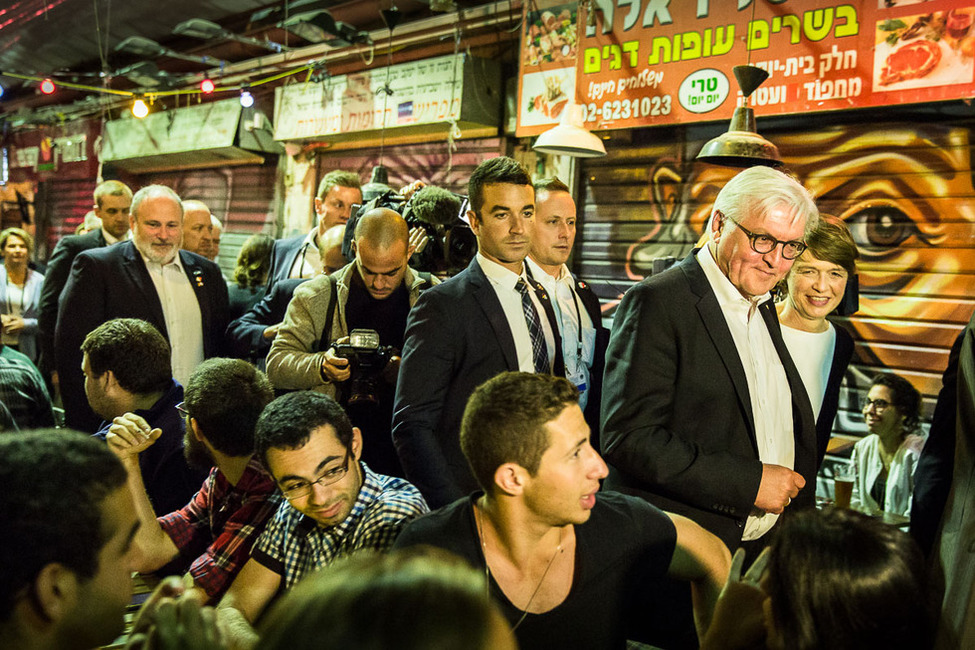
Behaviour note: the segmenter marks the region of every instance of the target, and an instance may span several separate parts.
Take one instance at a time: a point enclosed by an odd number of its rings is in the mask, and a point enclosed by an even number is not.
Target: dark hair
[[[916,388],[901,376],[891,373],[883,373],[875,376],[870,386],[885,386],[892,392],[892,403],[904,418],[904,425],[905,434],[914,431],[919,424],[921,396]]]
[[[260,233],[251,236],[245,241],[237,255],[235,268],[233,272],[233,278],[235,283],[242,288],[256,287],[264,284],[269,270],[274,239],[268,235]]]
[[[923,555],[910,536],[883,522],[857,512],[830,508],[820,511],[812,509],[799,512],[783,520],[771,547],[764,587],[770,599],[772,622],[777,635],[787,646],[798,650],[875,648],[915,650],[931,647],[932,622]]]
[[[820,213],[818,226],[806,237],[807,251],[817,259],[836,264],[844,268],[851,277],[856,274],[856,262],[859,257],[858,248],[848,227],[844,221],[832,215]]]
[[[325,196],[334,186],[347,187],[361,190],[361,181],[359,175],[353,172],[338,170],[334,170],[329,172],[320,180],[316,197],[323,200]]]
[[[93,375],[100,376],[110,370],[114,373],[120,387],[134,394],[146,394],[168,390],[172,380],[171,353],[170,345],[154,326],[142,320],[129,318],[120,318],[107,321],[89,333],[81,345],[82,352],[87,354]]]
[[[213,358],[203,362],[193,372],[185,389],[185,402],[186,410],[199,426],[203,435],[214,448],[224,454],[240,457],[254,453],[254,432],[258,419],[264,408],[274,397],[273,388],[266,376],[252,365],[240,359]]]
[[[483,189],[485,185],[494,184],[532,185],[531,176],[527,168],[521,163],[509,157],[504,156],[490,159],[479,164],[470,177],[468,185],[468,191],[471,210],[480,217],[480,212],[483,207]]]
[[[570,193],[569,187],[557,177],[552,177],[538,180],[534,183],[534,187],[536,194],[544,192],[550,193],[555,192],[563,192]]]
[[[512,461],[534,475],[549,444],[549,440],[545,425],[559,416],[566,407],[578,403],[579,390],[564,378],[523,372],[505,372],[480,385],[469,398],[463,415],[460,434],[461,448],[481,488],[489,494],[493,491],[495,470],[505,463]]]
[[[353,435],[351,422],[345,412],[334,399],[326,395],[310,391],[299,391],[278,397],[268,404],[259,418],[255,430],[255,448],[262,461],[267,467],[267,451],[272,448],[289,449],[296,449],[305,445],[315,429],[327,425],[334,429],[337,437],[347,450],[350,446]]]
[[[355,648],[359,650],[425,650],[431,648],[442,650],[487,650],[491,641],[492,618],[503,620],[488,597],[484,574],[473,569],[459,558],[441,550],[421,546],[382,554],[365,552],[336,561],[302,582],[277,603],[267,617],[260,631],[261,647],[266,650],[301,650],[317,648]]]
[[[98,568],[98,556],[111,531],[105,530],[101,504],[109,494],[125,485],[126,469],[103,443],[77,431],[51,429],[20,433],[7,432],[0,436],[0,521],[4,522],[0,541],[0,622],[9,619],[16,602],[41,569],[52,563],[63,564],[84,580],[94,576]]]

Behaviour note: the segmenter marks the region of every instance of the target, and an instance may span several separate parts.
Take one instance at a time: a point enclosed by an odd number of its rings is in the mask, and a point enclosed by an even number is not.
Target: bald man
[[[413,250],[409,243],[409,229],[404,219],[392,209],[378,208],[368,212],[357,222],[353,244],[354,261],[329,275],[321,275],[297,287],[267,357],[267,374],[277,389],[314,390],[334,396],[349,414],[353,424],[362,430],[364,442],[363,459],[373,470],[385,475],[404,476],[391,442],[390,425],[395,384],[408,313],[422,290],[438,282],[432,276],[416,273],[406,265]],[[334,346],[348,342],[349,333],[356,329],[371,330],[378,334],[379,345],[391,348],[388,362],[374,353],[362,352],[352,358],[345,358]]]
[[[197,200],[184,200],[182,203],[184,215],[183,220],[181,248],[212,260],[211,251],[212,247],[213,229],[210,210],[206,204]]]

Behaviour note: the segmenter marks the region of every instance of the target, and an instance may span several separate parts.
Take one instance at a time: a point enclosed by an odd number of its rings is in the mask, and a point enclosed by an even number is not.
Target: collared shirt
[[[792,394],[785,371],[758,306],[772,298],[769,293],[749,299],[745,299],[718,267],[707,245],[698,252],[697,258],[713,290],[731,333],[745,373],[755,426],[755,433],[760,461],[765,464],[779,465],[793,469],[795,464],[795,443],[792,414]],[[774,525],[779,516],[754,509],[747,519],[742,539],[746,541],[758,539]]]
[[[475,258],[490,282],[499,300],[513,337],[520,371],[532,373],[534,369],[531,340],[522,303],[521,293],[516,287],[519,278],[523,278],[530,288],[530,294],[542,326],[549,360],[549,372],[552,371],[555,355],[555,337],[544,307],[535,294],[534,283],[528,279],[523,266],[521,274],[516,274],[503,266],[484,257],[481,253],[477,253]]]
[[[102,234],[107,246],[112,245],[120,241],[126,241],[132,238],[132,234],[131,229],[127,230],[124,236],[120,238],[115,237],[102,228]]]
[[[182,265],[178,252],[172,262],[162,266],[141,255],[157,292],[163,311],[169,341],[172,351],[172,361],[173,377],[182,385],[186,385],[192,372],[204,359],[204,348],[201,311],[196,294]]]
[[[554,278],[529,257],[525,260],[529,266],[533,276],[553,297],[552,302],[559,323],[561,336],[566,375],[580,390],[580,407],[585,410],[587,402],[590,385],[590,371],[594,356],[596,330],[589,315],[575,289],[575,281],[565,264],[560,267],[559,278]]]
[[[257,457],[251,459],[236,485],[231,485],[224,474],[214,466],[200,490],[186,506],[179,510],[158,518],[159,524],[179,550],[182,558],[191,561],[188,571],[195,583],[205,590],[211,602],[218,600],[250,556],[251,548],[283,500],[273,479],[267,474]]]
[[[323,265],[317,241],[317,228],[313,228],[306,237],[301,246],[289,272],[288,278],[312,278],[322,273],[323,269]]]
[[[409,520],[428,511],[428,507],[417,489],[405,480],[373,473],[364,463],[360,463],[363,473],[363,484],[348,517],[338,525],[331,527],[320,527],[315,520],[301,513],[288,502],[283,502],[252,550],[252,559],[282,576],[284,588],[289,589],[304,575],[322,568],[338,558],[361,549],[384,551],[390,548],[401,530]]]

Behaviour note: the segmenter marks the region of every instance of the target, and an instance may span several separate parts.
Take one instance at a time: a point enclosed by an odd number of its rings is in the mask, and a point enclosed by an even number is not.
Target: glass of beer
[[[842,463],[834,466],[834,507],[842,509],[850,509],[854,481],[855,479],[855,470],[851,464],[847,463]]]

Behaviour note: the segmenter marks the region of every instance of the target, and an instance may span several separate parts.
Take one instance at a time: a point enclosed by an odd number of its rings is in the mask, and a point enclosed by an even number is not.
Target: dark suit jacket
[[[718,536],[733,550],[740,544],[744,524],[757,496],[763,469],[758,456],[753,415],[745,373],[722,311],[694,252],[676,266],[635,285],[626,293],[617,311],[607,353],[602,402],[603,453],[614,469],[606,485],[645,497],[660,508],[690,517]],[[801,380],[783,342],[774,308],[768,300],[760,309],[791,386],[796,470],[806,479],[806,486],[794,500],[792,508],[814,505],[817,452],[815,420]]]
[[[307,233],[289,238],[276,240],[272,246],[271,259],[267,279],[267,287],[269,292],[277,281],[289,278],[290,271],[301,249]]]
[[[227,330],[227,341],[230,353],[233,357],[264,362],[273,340],[264,338],[263,333],[266,328],[283,321],[296,287],[308,280],[301,278],[296,279],[286,279],[274,284],[266,295],[244,314],[229,324]]]
[[[393,439],[407,477],[421,492],[432,509],[442,506],[479,489],[459,445],[460,421],[469,396],[478,385],[503,372],[519,370],[515,342],[495,290],[474,258],[466,269],[454,277],[422,293],[410,313],[394,402]],[[555,374],[564,375],[557,324],[554,328],[556,347]],[[555,323],[555,316],[546,291],[538,294],[551,323]]]
[[[41,357],[39,367],[46,374],[56,369],[56,357],[54,345],[59,298],[69,277],[73,261],[79,253],[90,249],[103,247],[107,244],[102,229],[98,228],[82,235],[69,235],[60,240],[50,258],[42,287],[39,305],[38,320],[39,341]]]
[[[601,306],[598,298],[586,282],[575,276],[575,290],[584,306],[589,317],[596,329],[596,335],[594,353],[589,382],[590,383],[588,399],[584,415],[591,431],[591,443],[596,450],[601,450],[600,421],[600,416],[602,388],[606,351],[611,331],[602,325],[602,315]]]
[[[81,344],[87,334],[101,324],[115,318],[137,318],[149,322],[168,338],[162,306],[143,260],[132,242],[127,241],[108,247],[87,251],[77,256],[60,302],[56,335],[57,358],[62,397],[68,426],[90,432],[96,431],[100,419],[88,407],[83,385]],[[225,282],[217,265],[197,254],[179,250],[180,259],[198,299],[202,318],[204,353],[206,358],[222,355],[227,321],[228,296]]]

